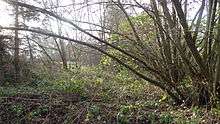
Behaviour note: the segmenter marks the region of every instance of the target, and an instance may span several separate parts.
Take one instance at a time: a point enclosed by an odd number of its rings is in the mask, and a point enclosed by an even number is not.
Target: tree
[[[4,67],[3,67],[5,64],[6,59],[5,61],[6,53],[7,53],[5,49],[6,47],[6,45],[4,41],[6,37],[7,36],[1,35],[0,36],[0,85],[2,85],[3,84],[5,80],[4,71]]]
[[[18,83],[20,82],[20,75],[21,77],[20,72],[19,57],[19,51],[20,41],[18,35],[18,30],[15,30],[14,35],[15,33],[14,42],[15,42],[14,47],[15,51],[14,52],[14,58],[15,74],[15,82]],[[15,5],[15,27],[19,27],[19,18],[18,20],[19,16],[19,6],[17,5]]]

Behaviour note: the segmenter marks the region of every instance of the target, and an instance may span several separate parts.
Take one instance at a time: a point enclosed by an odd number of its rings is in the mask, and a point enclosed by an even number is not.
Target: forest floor
[[[28,88],[25,89],[20,87],[19,88],[1,87],[2,91],[0,99],[0,124],[73,124],[77,123],[82,124],[88,123],[87,124],[129,124],[172,124],[176,123],[183,124],[195,124],[199,123],[208,124],[220,124],[220,117],[219,110],[215,109],[211,110],[207,110],[207,108],[203,107],[200,108],[196,107],[187,108],[183,106],[175,106],[171,105],[166,101],[161,102],[161,99],[153,98],[149,94],[149,96],[146,95],[144,99],[134,98],[129,97],[121,99],[116,99],[112,98],[107,100],[95,95],[91,92],[90,96],[83,96],[77,93],[65,93],[53,91],[43,92],[35,92],[36,89]]]
[[[213,108],[209,109],[205,106],[201,107],[195,107],[178,106],[174,105],[172,100],[162,91],[158,88],[133,76],[127,70],[121,70],[116,73],[109,73],[112,71],[102,71],[102,69],[96,68],[84,68],[79,71],[67,72],[54,72],[49,75],[45,71],[37,72],[32,81],[14,86],[6,83],[5,86],[0,86],[0,124],[220,124],[220,108]]]

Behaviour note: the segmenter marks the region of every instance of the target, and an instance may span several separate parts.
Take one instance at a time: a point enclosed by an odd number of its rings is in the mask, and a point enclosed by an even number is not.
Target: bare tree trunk
[[[219,91],[220,87],[219,88],[220,80],[220,20],[219,18],[217,26],[218,30],[218,31],[215,43],[216,43],[216,57],[217,55],[216,69],[214,81],[213,88],[214,99],[216,99],[216,96],[219,95],[220,95],[219,93],[220,93]],[[220,18],[220,13],[219,16]],[[218,3],[220,4],[220,2]],[[220,7],[220,5],[218,6]]]
[[[19,57],[19,44],[20,44],[18,36],[18,30],[15,30],[14,34],[15,32],[14,43],[15,41],[14,47],[15,51],[14,49],[14,60],[15,74],[15,82],[18,83],[20,82],[20,71],[19,60],[20,62]],[[18,5],[15,5],[15,27],[19,27],[18,16]]]
[[[3,67],[3,60],[4,48],[2,47],[4,47],[3,43],[3,39],[0,35],[0,87],[4,82],[3,83],[4,79],[4,73],[3,70],[4,72]]]
[[[67,63],[66,54],[63,41],[60,39],[59,40],[59,44],[56,38],[54,38],[54,40],[57,46],[58,50],[59,53],[62,61],[63,67],[65,69],[69,68],[67,67]]]
[[[63,40],[60,39],[59,42],[60,44],[61,56],[63,64],[63,68],[66,69],[68,69],[67,62],[66,52],[65,49]]]
[[[60,39],[59,40],[59,46],[57,42],[57,45],[62,61],[63,67],[66,71],[68,69],[67,58],[66,51],[64,45],[64,40]],[[60,35],[62,35],[62,27],[61,29],[62,25],[61,21],[57,19],[58,33]],[[56,1],[56,5],[59,6],[59,2],[61,1],[57,0]],[[56,11],[57,12],[58,12],[57,8]]]
[[[208,74],[206,73],[209,73],[205,71],[207,71],[204,62],[195,45],[195,41],[193,39],[191,31],[189,29],[185,14],[184,13],[182,9],[181,3],[178,1],[172,0],[172,2],[174,5],[176,9],[178,16],[180,20],[180,22],[183,28],[185,36],[184,35],[187,45],[189,48],[193,56],[201,70],[201,71],[206,78]]]
[[[32,51],[32,46],[31,46],[29,37],[27,35],[27,40],[29,49],[30,59],[30,60],[32,64],[34,60],[33,59],[33,51],[32,53],[33,49]]]
[[[216,70],[214,83],[213,88],[214,99],[216,99],[217,95],[219,98],[220,92],[219,93],[220,87],[220,85],[219,87],[220,83],[220,43],[218,43],[218,45],[217,50],[218,48],[217,53],[218,51],[217,56]]]

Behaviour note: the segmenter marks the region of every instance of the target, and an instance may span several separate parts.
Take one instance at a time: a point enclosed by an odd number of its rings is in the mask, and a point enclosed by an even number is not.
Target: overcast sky
[[[75,1],[75,5],[73,6],[62,7],[57,11],[62,11],[61,15],[66,18],[70,19],[71,20],[76,20],[80,21],[89,22],[100,25],[101,19],[103,16],[103,12],[104,8],[98,4],[93,4],[98,2],[102,2],[105,0],[91,0],[87,3],[89,3],[89,6],[86,6],[86,4],[78,4],[89,0],[59,0],[61,1],[60,6],[63,6],[71,4]],[[14,9],[2,0],[0,0],[0,25],[3,26],[13,26],[14,24],[14,16],[10,15],[11,13],[12,15],[12,9]],[[67,32],[72,35],[69,35],[74,37],[73,33],[74,34],[77,34],[77,37],[79,37],[79,35],[83,35],[84,34],[79,34],[79,31],[73,30],[75,29],[71,26],[65,23],[62,23],[62,32]],[[51,23],[47,25],[48,30],[53,30],[53,32],[57,33],[58,29],[57,24],[55,18],[53,21],[53,19],[49,22]],[[81,23],[75,22],[77,25],[85,29],[100,30],[100,28],[84,23]],[[41,22],[33,21],[32,21],[28,23],[28,26],[33,27],[40,27],[45,29],[46,28],[41,26],[43,26]],[[35,2],[31,2],[31,0],[30,0],[26,3],[41,7],[44,7],[39,4]],[[42,20],[45,16],[43,14],[40,17]],[[93,32],[93,34],[98,35],[98,33],[97,32]],[[86,38],[85,35],[82,37]],[[50,0],[53,1],[57,1],[55,0]],[[50,24],[51,26],[51,27],[49,26]],[[149,0],[145,0],[147,1]]]
[[[84,6],[86,5],[78,5],[76,4],[81,3],[88,0],[59,0],[63,2],[60,3],[61,6],[68,5],[74,1],[75,1],[76,6],[75,4],[74,9],[73,6],[69,6],[64,8],[60,8],[59,12],[60,11],[63,11],[62,16],[63,16],[71,20],[78,20],[100,24],[100,17],[102,16],[102,12],[100,12],[100,7],[99,5],[95,4],[91,6],[87,7]],[[12,15],[12,7],[11,7],[6,3],[2,1],[4,0],[0,0],[0,25],[3,26],[13,26],[14,22],[14,16],[10,15],[11,13]],[[191,8],[189,15],[193,17],[197,11],[199,9],[200,5],[195,3]],[[74,30],[70,31],[69,27],[71,27],[67,24],[63,23],[62,28],[64,33],[65,32],[69,32],[70,34],[74,34],[75,32]],[[87,24],[77,23],[80,27],[82,27],[86,29],[95,29],[98,28]],[[34,27],[42,27],[42,24],[35,21],[28,23],[29,26]],[[50,23],[53,30],[53,31],[57,33],[57,24],[55,20]],[[89,0],[89,2],[90,4],[103,1],[104,0]],[[43,6],[39,6],[40,4],[36,5],[38,4],[35,2],[31,2],[31,0],[28,0],[29,4],[33,4],[36,6],[42,7]],[[141,0],[138,2],[149,2],[149,0]],[[45,18],[44,17],[42,14],[41,18]],[[103,7],[102,9],[101,11],[103,11]],[[54,1],[56,0],[51,0]],[[69,10],[69,14],[68,12]]]

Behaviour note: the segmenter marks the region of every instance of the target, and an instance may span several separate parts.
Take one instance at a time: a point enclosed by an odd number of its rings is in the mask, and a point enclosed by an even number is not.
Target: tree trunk
[[[57,46],[57,48],[61,58],[64,70],[65,69],[69,68],[67,67],[67,63],[66,54],[63,41],[60,39],[59,40],[59,44],[57,40],[57,39],[54,38],[54,40]]]
[[[218,20],[217,29],[218,27],[217,31],[217,35],[215,43],[216,45],[216,54],[217,58],[216,67],[214,80],[213,89],[214,99],[216,99],[216,96],[220,95],[219,92],[220,94],[220,85],[219,87],[220,83],[220,19]],[[218,3],[220,4],[220,2]],[[220,7],[220,5],[218,6]],[[220,18],[220,15],[219,16]]]
[[[4,82],[4,73],[3,70],[4,72],[3,68],[3,63],[4,65],[3,60],[4,48],[3,39],[0,35],[0,87]]]
[[[66,53],[63,40],[60,39],[59,44],[60,42],[61,55],[63,66],[63,67],[65,70],[68,69],[67,60]]]
[[[19,60],[20,62],[19,57],[19,44],[20,44],[18,36],[18,30],[15,30],[14,34],[15,32],[14,43],[15,41],[14,47],[15,51],[14,49],[14,60],[15,74],[15,83],[19,83],[20,81],[20,71]],[[19,27],[18,16],[18,12],[19,14],[18,9],[18,5],[15,5],[15,27]]]
[[[31,46],[29,37],[27,36],[28,45],[29,49],[30,57],[30,61],[33,65],[33,60],[34,62],[33,57],[33,53],[32,46]]]

